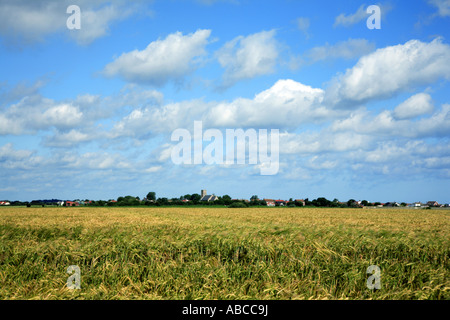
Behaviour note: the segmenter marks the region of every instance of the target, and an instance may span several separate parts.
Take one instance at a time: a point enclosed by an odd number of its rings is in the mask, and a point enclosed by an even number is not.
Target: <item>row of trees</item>
[[[151,206],[181,206],[202,205],[206,206],[219,205],[238,207],[267,206],[266,201],[260,200],[257,195],[253,195],[250,199],[250,201],[240,200],[233,200],[229,195],[219,196],[217,200],[208,202],[201,202],[201,195],[196,193],[192,194],[187,194],[178,198],[172,198],[170,199],[165,197],[157,198],[155,192],[149,192],[146,197],[141,201],[139,197],[127,196],[118,198],[117,202],[111,201],[94,201],[89,205],[96,206],[138,206],[142,205]],[[320,197],[314,200],[304,199],[305,206],[312,207],[329,207],[354,208],[364,206],[375,206],[380,204],[379,202],[373,203],[364,200],[359,203],[353,199],[351,199],[346,202],[341,202],[337,199],[329,200],[324,197]],[[283,204],[289,207],[303,207],[303,202],[291,199]],[[278,203],[277,202],[277,206],[282,205]]]
[[[305,205],[307,206],[324,207],[334,207],[349,208],[347,207],[353,208],[365,206],[376,206],[381,204],[382,203],[378,202],[371,203],[366,200],[361,200],[363,201],[359,202],[353,199],[351,199],[346,202],[341,202],[337,199],[336,198],[332,201],[329,200],[323,197],[320,197],[309,202],[309,198],[305,199]],[[406,203],[402,203],[402,205],[406,206]]]
[[[157,198],[155,192],[149,192],[145,198],[141,200],[139,197],[131,196],[122,196],[115,200],[100,200],[96,201],[88,200],[77,200],[81,205],[94,206],[146,206],[185,206],[200,205],[209,206],[213,205],[239,207],[267,206],[267,204],[264,200],[260,200],[257,195],[253,195],[249,201],[241,200],[234,200],[228,195],[219,196],[217,200],[208,202],[206,201],[201,201],[201,195],[196,193],[183,195],[178,198],[172,198],[170,199],[165,197]],[[305,206],[312,207],[350,207],[373,206],[379,205],[379,202],[371,203],[365,200],[358,202],[353,199],[351,199],[346,202],[341,202],[337,199],[329,200],[324,197],[320,197],[314,200],[304,199]],[[53,199],[51,200],[35,200],[31,202],[21,202],[17,201],[11,202],[11,205],[56,205],[60,201]],[[289,207],[302,207],[303,203],[292,199],[282,204]],[[400,205],[406,205],[405,202]],[[279,202],[277,206],[281,205]]]

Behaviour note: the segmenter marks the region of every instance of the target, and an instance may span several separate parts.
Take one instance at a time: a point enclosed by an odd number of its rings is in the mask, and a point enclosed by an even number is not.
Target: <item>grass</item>
[[[383,210],[304,208],[28,208],[0,208],[0,299],[259,299],[450,299],[450,245],[450,210]],[[381,290],[368,290],[366,270],[371,264],[381,267]],[[68,290],[66,283],[69,276],[66,271],[70,265],[78,265],[81,271],[81,290]]]

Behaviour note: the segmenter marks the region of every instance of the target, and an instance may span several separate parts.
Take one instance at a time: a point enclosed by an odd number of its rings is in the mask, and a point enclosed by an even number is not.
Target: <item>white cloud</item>
[[[16,135],[23,133],[23,128],[22,124],[18,122],[4,114],[0,114],[0,135],[5,135],[9,134]]]
[[[396,107],[394,111],[394,114],[397,119],[409,119],[433,112],[434,108],[430,94],[423,93],[419,93],[411,97]]]
[[[76,129],[73,129],[67,132],[60,132],[58,131],[51,136],[45,138],[44,145],[50,147],[72,147],[78,145],[79,143],[86,142],[96,139],[98,139],[102,136],[99,133],[95,134],[91,133],[89,134]]]
[[[198,30],[185,36],[180,31],[169,35],[164,40],[160,39],[150,43],[144,50],[134,50],[123,54],[105,67],[103,73],[107,76],[120,76],[126,80],[132,82],[161,86],[171,80],[178,81],[196,69],[203,56],[206,55],[205,47],[208,43],[208,39],[212,30]]]
[[[154,90],[147,90],[134,85],[127,85],[114,95],[105,97],[89,94],[80,95],[75,98],[61,101],[56,101],[42,96],[35,87],[28,87],[20,85],[6,91],[1,95],[8,104],[12,98],[14,103],[3,106],[0,115],[0,135],[11,135],[34,134],[39,131],[51,133],[43,138],[43,145],[49,147],[73,147],[81,143],[96,140],[106,139],[112,135],[104,131],[104,123],[100,120],[111,119],[123,108],[133,108],[133,110],[161,105],[163,101],[163,94]],[[146,122],[143,126],[149,126]]]
[[[274,127],[278,128],[295,127],[302,123],[319,121],[328,118],[332,116],[331,111],[320,105],[323,98],[323,90],[304,85],[298,82],[291,80],[279,80],[270,88],[258,94],[252,99],[238,98],[231,102],[225,102],[219,103],[210,109],[206,118],[208,124],[221,127]]]
[[[405,146],[400,146],[396,143],[392,141],[387,141],[385,142],[381,142],[377,148],[369,151],[364,154],[365,161],[371,163],[380,163],[393,162],[396,160],[404,159],[412,154],[412,153],[418,151],[415,149],[420,147],[420,142],[414,141],[407,142]]]
[[[366,12],[366,5],[362,4],[355,13],[347,15],[343,14],[343,13],[336,17],[334,25],[334,27],[341,25],[347,27],[357,23],[361,21],[366,18],[368,16]]]
[[[73,169],[90,169],[95,170],[118,169],[129,169],[133,167],[129,161],[123,156],[117,153],[112,154],[105,152],[102,153],[98,152],[89,152],[82,154],[68,153],[59,157],[58,162],[65,167]]]
[[[18,35],[23,37],[27,41],[40,41],[44,35],[63,29],[66,21],[64,4],[59,2],[49,1],[30,1],[20,0],[16,1],[10,0],[2,1],[0,8],[0,33],[5,36]]]
[[[275,39],[275,30],[264,31],[250,35],[246,37],[240,36],[228,42],[220,49],[216,52],[216,56],[221,66],[226,69],[223,78],[223,86],[227,87],[232,85],[236,82],[241,80],[250,79],[255,77],[273,73],[275,69],[279,53],[277,43]]]
[[[13,147],[12,143],[7,143],[0,148],[0,158],[3,162],[6,158],[18,160],[30,157],[32,154],[32,152],[27,150],[14,150]]]
[[[69,104],[60,104],[51,107],[44,111],[41,118],[42,119],[37,122],[41,122],[41,126],[71,127],[78,125],[82,119],[83,115],[78,109],[77,107]]]
[[[428,2],[438,8],[438,14],[443,17],[445,17],[450,16],[450,0],[429,0]]]
[[[328,170],[332,169],[336,167],[338,163],[338,161],[334,160],[334,161],[323,159],[316,155],[309,159],[308,163],[308,167],[313,168],[311,169],[321,170],[323,169]]]
[[[77,126],[81,124],[84,116],[77,106],[70,103],[58,102],[43,97],[38,94],[22,98],[18,103],[12,105],[3,112],[0,116],[0,134],[16,134],[32,133],[38,130],[45,130],[52,127],[61,129],[65,129]]]
[[[423,118],[416,122],[418,127],[417,128],[417,135],[425,137],[428,136],[441,137],[445,137],[450,135],[450,104],[442,104],[441,109],[434,113],[428,118]]]
[[[83,0],[79,0],[75,3],[71,0],[52,1],[46,0],[3,0],[0,9],[0,33],[4,36],[11,42],[19,42],[32,43],[38,41],[43,41],[47,35],[58,33],[65,33],[74,39],[78,43],[84,45],[88,44],[100,37],[107,35],[110,25],[135,13],[144,11],[141,5],[135,4],[131,5],[123,0],[99,0],[93,1]],[[66,22],[70,15],[66,11],[67,7],[74,4],[79,5],[81,13],[81,29],[69,31],[66,26]]]
[[[335,132],[355,132],[359,134],[363,134],[380,137],[381,136],[393,138],[398,137],[414,138],[435,137],[445,136],[450,134],[450,104],[444,104],[440,109],[428,117],[421,118],[415,121],[411,118],[401,119],[397,119],[392,111],[388,110],[382,110],[379,114],[375,115],[363,108],[359,109],[353,113],[348,118],[341,120],[337,120],[331,125],[331,129]]]
[[[320,131],[296,133],[286,133],[280,134],[280,153],[285,154],[290,154],[305,155],[309,154],[334,153],[346,152],[358,150],[362,150],[370,148],[374,138],[368,135],[353,132],[349,131],[345,132],[334,132],[328,128],[326,128]]]
[[[188,128],[192,126],[194,121],[202,118],[203,114],[208,110],[209,104],[199,99],[179,102],[177,103],[171,103],[158,107],[153,106],[134,109],[126,116],[114,125],[109,134],[109,138],[130,137],[140,139],[147,138],[153,134],[167,133],[179,128]]]
[[[0,107],[8,105],[8,104],[19,100],[23,97],[37,94],[40,88],[43,87],[46,81],[44,79],[40,79],[29,85],[26,81],[22,81],[12,86],[7,83],[9,82],[0,83]]]
[[[78,44],[84,45],[88,45],[98,38],[102,37],[109,34],[109,28],[112,22],[122,20],[132,15],[137,10],[133,6],[125,8],[114,5],[108,5],[110,6],[105,6],[97,10],[93,9],[85,9],[81,10],[81,17],[80,19],[82,24],[80,30],[74,30],[69,32],[70,36],[75,39]]]
[[[140,108],[134,110],[116,124],[109,134],[112,138],[125,136],[137,138],[146,137],[150,134],[157,133],[168,133],[178,128],[191,128],[194,121],[199,120],[203,121],[203,128],[236,128],[240,127],[273,128],[297,128],[300,124],[318,122],[328,119],[345,116],[345,112],[337,112],[326,108],[321,105],[324,93],[321,89],[311,87],[292,80],[279,80],[270,88],[257,94],[253,99],[238,98],[232,101],[206,102],[200,99],[167,104],[163,106]]]
[[[448,169],[450,166],[450,158],[449,156],[445,157],[446,156],[440,157],[433,156],[424,159],[420,161],[417,162],[421,164],[425,167],[432,169]]]
[[[309,38],[309,34],[308,31],[310,27],[310,19],[306,17],[300,17],[296,19],[297,28],[304,34],[306,38]]]
[[[345,41],[341,41],[333,45],[327,43],[323,46],[315,47],[309,50],[306,54],[310,61],[316,62],[322,60],[343,58],[344,59],[351,59],[365,55],[375,50],[375,44],[370,42],[365,39],[350,39]]]
[[[149,173],[153,173],[161,171],[164,168],[161,166],[154,166],[149,168],[148,168],[144,170],[144,172]]]
[[[450,46],[442,43],[442,39],[436,39],[429,43],[425,43],[417,40],[411,40],[404,44],[383,48],[361,58],[353,68],[347,70],[345,74],[332,80],[326,95],[327,103],[340,106],[357,106],[370,100],[386,98],[420,85],[429,84],[441,78],[450,79]]]
[[[333,27],[342,26],[349,27],[362,21],[368,18],[371,15],[366,11],[369,5],[364,4],[359,7],[355,13],[346,15],[343,13],[336,17]],[[378,3],[377,6],[380,7],[381,14],[381,18],[384,19],[389,11],[391,10],[391,5],[387,3],[382,4]]]
[[[47,160],[40,156],[35,155],[35,152],[28,150],[17,150],[13,147],[12,143],[9,143],[0,147],[0,167],[8,170],[17,169],[29,169],[38,167],[45,164]]]

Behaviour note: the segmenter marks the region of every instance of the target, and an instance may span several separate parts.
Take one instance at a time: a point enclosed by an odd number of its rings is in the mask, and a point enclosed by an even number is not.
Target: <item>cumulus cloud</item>
[[[287,79],[278,81],[270,88],[257,94],[253,99],[238,98],[230,102],[222,102],[211,108],[206,117],[207,122],[220,127],[275,127],[279,128],[296,127],[302,123],[315,122],[323,120],[333,116],[332,111],[320,105],[324,94],[322,89],[311,87],[292,80]]]
[[[83,132],[83,130],[73,129],[66,132],[62,132],[57,130],[50,136],[46,136],[44,139],[43,144],[48,147],[73,147],[81,143],[92,141],[92,140],[101,138],[101,134],[97,132],[92,132],[92,130],[87,130],[90,132]]]
[[[393,138],[398,137],[414,138],[437,137],[448,135],[450,132],[450,126],[448,122],[450,118],[450,104],[444,104],[440,109],[428,117],[424,117],[416,120],[410,118],[402,119],[397,119],[394,115],[395,113],[389,110],[384,110],[375,115],[363,108],[352,113],[348,118],[334,121],[331,127],[332,130],[336,132],[349,131],[364,134],[389,137]]]
[[[70,36],[79,44],[84,45],[88,45],[98,38],[100,38],[109,34],[110,25],[114,22],[125,19],[137,12],[136,6],[131,6],[125,7],[112,4],[107,6],[103,6],[98,9],[90,9],[88,8],[81,10],[81,18],[80,18],[82,25],[79,30],[74,30],[69,32]]]
[[[75,3],[71,0],[54,1],[44,0],[35,0],[31,1],[23,0],[3,0],[0,9],[0,34],[11,42],[30,43],[42,41],[50,34],[59,33],[65,33],[79,44],[86,45],[100,37],[107,35],[111,24],[143,10],[138,4],[128,5],[125,7],[126,2],[122,0],[98,0],[94,1],[82,0],[76,1],[76,5],[80,6],[81,16],[81,29],[71,32],[67,29],[66,22],[70,15],[66,13],[67,7]]]
[[[39,95],[34,95],[30,96],[26,96],[17,103],[10,106],[5,112],[0,115],[0,134],[16,134],[32,133],[37,130],[41,130],[53,127],[63,129],[74,127],[80,124],[83,119],[83,114],[76,105],[70,103],[58,102],[43,97]]]
[[[434,106],[430,95],[425,93],[420,93],[411,97],[399,105],[394,109],[394,114],[397,119],[408,119],[420,116],[426,114],[433,112]]]
[[[126,85],[117,94],[103,97],[99,95],[85,94],[77,96],[76,98],[58,101],[44,97],[38,92],[36,83],[30,87],[19,84],[0,93],[0,106],[3,110],[0,114],[0,135],[15,135],[34,134],[38,132],[50,133],[43,137],[43,145],[47,147],[72,147],[95,140],[106,139],[110,137],[105,131],[101,120],[114,118],[118,111],[124,108],[132,108],[136,110],[144,106],[160,106],[163,101],[163,94],[154,90],[149,90],[133,85]],[[2,102],[10,102],[2,105]]]
[[[275,39],[275,30],[264,31],[247,36],[240,36],[228,42],[220,49],[216,52],[216,56],[220,64],[225,70],[223,77],[223,86],[228,87],[241,80],[250,79],[255,77],[273,73],[275,70],[276,64],[279,54],[277,43]]]
[[[19,150],[15,149],[12,143],[8,143],[0,147],[0,168],[11,170],[12,169],[29,169],[34,168],[41,165],[47,161],[43,157],[36,155],[35,152],[28,150]]]
[[[310,61],[314,62],[323,60],[344,58],[342,59],[350,59],[357,58],[370,53],[375,50],[375,44],[365,39],[347,39],[349,40],[339,42],[333,45],[327,43],[323,46],[314,47],[307,52],[306,56]]]
[[[199,30],[184,36],[180,31],[169,35],[164,39],[159,39],[150,43],[144,50],[134,50],[123,54],[105,67],[103,71],[104,75],[111,77],[115,76],[119,76],[129,82],[161,86],[165,84],[170,80],[179,81],[196,69],[202,57],[206,55],[205,47],[208,43],[208,39],[212,30]]]
[[[408,141],[403,145],[399,145],[399,143],[394,141],[384,141],[379,143],[377,147],[367,152],[363,156],[363,161],[371,163],[382,163],[393,162],[397,160],[405,160],[406,157],[411,157],[414,153],[418,154],[422,148],[428,150],[427,146],[423,142],[417,141]]]
[[[167,104],[160,106],[151,106],[135,109],[117,123],[109,133],[112,138],[127,136],[136,138],[146,137],[150,134],[168,133],[178,128],[191,128],[195,120],[202,120],[204,127],[217,128],[253,127],[262,128],[297,128],[300,124],[318,122],[338,116],[346,116],[342,111],[338,113],[321,105],[324,93],[322,89],[313,88],[292,80],[279,80],[270,88],[255,95],[253,99],[240,98],[230,101],[208,102],[198,99]]]
[[[66,20],[65,11],[64,3],[52,1],[43,1],[7,0],[2,2],[0,9],[0,32],[3,36],[18,35],[22,37],[27,41],[41,41],[42,37],[48,34],[64,28]]]
[[[331,153],[339,153],[360,150],[368,150],[375,139],[367,134],[348,131],[342,132],[335,132],[328,127],[325,129],[311,132],[291,133],[285,132],[280,135],[280,146],[282,146],[280,152],[284,154],[310,155],[314,154]]]
[[[88,153],[81,154],[69,153],[60,158],[60,162],[64,164],[66,167],[75,169],[79,168],[88,169],[98,170],[115,169],[127,169],[132,167],[131,163],[123,156],[117,153],[112,154],[105,152],[86,152]]]
[[[39,89],[43,87],[45,83],[45,80],[41,79],[36,81],[30,85],[28,82],[22,81],[18,83],[13,86],[7,83],[9,82],[0,83],[0,108],[6,106],[10,103],[20,100],[23,97],[38,94]]]
[[[345,74],[333,79],[327,91],[327,103],[338,106],[351,107],[357,106],[370,100],[388,98],[396,94],[418,86],[432,83],[441,78],[450,79],[450,46],[442,43],[442,39],[438,38],[429,43],[425,43],[418,40],[411,40],[404,44],[379,49],[369,55],[363,56],[353,68],[347,70]]]
[[[188,128],[192,126],[194,120],[201,119],[203,114],[208,110],[210,105],[199,98],[194,100],[166,104],[162,106],[149,106],[135,109],[126,116],[116,123],[108,134],[109,138],[130,137],[140,139],[145,139],[155,134],[167,133],[179,128]]]

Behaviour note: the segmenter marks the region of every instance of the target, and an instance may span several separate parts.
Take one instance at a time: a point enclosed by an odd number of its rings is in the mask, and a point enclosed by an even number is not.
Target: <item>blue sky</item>
[[[0,2],[0,199],[27,200],[48,198],[71,199],[113,199],[126,195],[143,196],[154,190],[158,197],[177,197],[204,189],[217,195],[229,194],[232,198],[315,198],[323,196],[329,199],[409,202],[434,200],[450,203],[450,98],[450,0],[361,2],[357,1],[322,1],[176,0],[167,1],[5,0]],[[266,176],[259,174],[258,165],[175,165],[170,155],[176,143],[170,140],[175,129],[192,130],[194,121],[202,121],[204,129],[279,129],[279,173]],[[70,15],[65,11],[70,4],[80,6],[81,29],[68,30],[66,22]],[[368,29],[366,22],[370,15],[365,9],[375,4],[381,9],[381,29]]]

